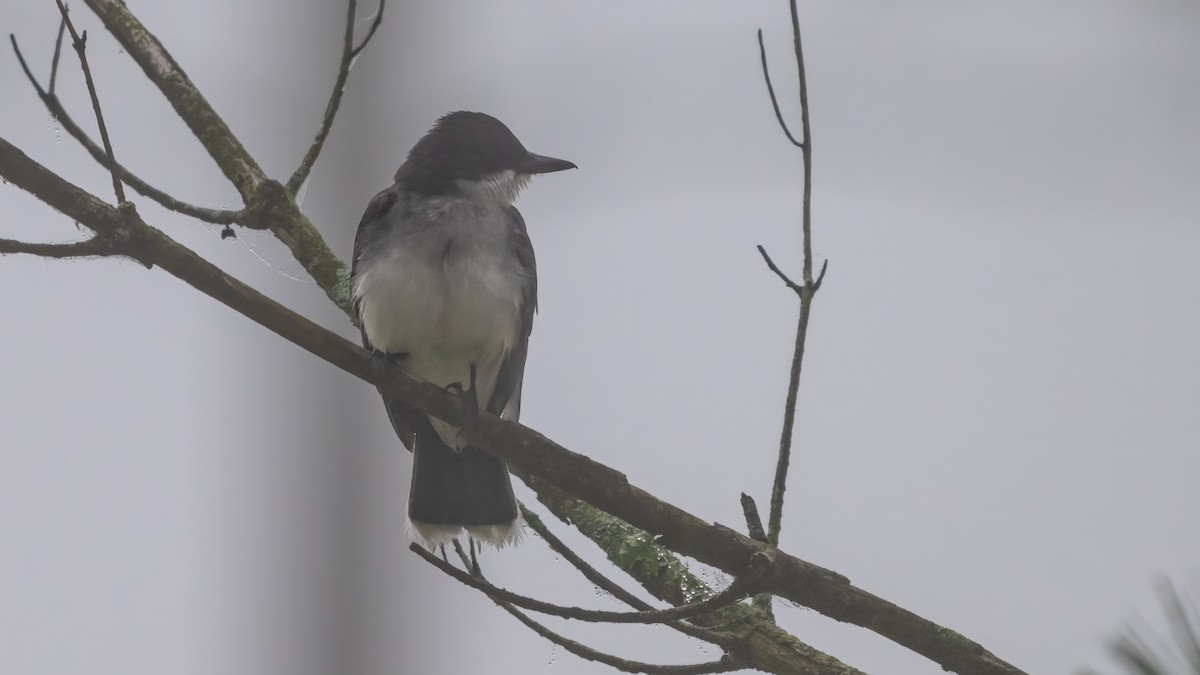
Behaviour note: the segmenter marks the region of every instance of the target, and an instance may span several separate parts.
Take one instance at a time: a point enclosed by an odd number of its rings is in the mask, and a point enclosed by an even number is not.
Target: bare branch
[[[799,296],[801,305],[788,387],[775,476],[773,481],[767,530],[767,536],[770,543],[777,546],[782,524],[782,516],[796,410],[797,397],[812,301],[819,286],[812,277],[811,195],[812,191],[812,146],[806,78],[796,0],[789,0],[801,103],[802,139],[800,143],[789,137],[802,151],[804,178],[802,216],[803,250],[803,285],[798,287],[779,271],[760,246],[760,250],[769,265]],[[779,109],[768,80],[768,85],[775,111],[779,117]],[[758,34],[762,51],[761,29]],[[765,74],[765,51],[763,52]]]
[[[384,10],[386,4],[386,0],[380,0],[370,28],[360,44],[351,51],[351,59],[355,58],[364,50],[371,40],[382,23]]]
[[[509,604],[493,599],[493,601],[539,635],[575,655],[588,660],[598,662],[623,672],[640,673],[651,675],[704,675],[708,673],[718,673],[729,672],[743,668],[730,655],[724,655],[719,661],[689,665],[657,665],[623,659],[595,650],[558,634],[532,619]]]
[[[62,19],[71,35],[73,47],[77,53],[85,79],[98,125],[105,152],[106,160],[105,166],[109,169],[117,202],[123,204],[126,200],[122,184],[118,176],[112,147],[91,71],[86,55],[86,30],[81,36],[76,30],[69,16],[68,11],[62,0],[56,0]]]
[[[293,194],[297,193],[307,179],[317,159],[330,132],[344,93],[349,73],[354,61],[370,42],[381,24],[386,0],[381,0],[367,34],[357,47],[352,47],[357,0],[349,0],[347,22],[343,45],[343,53],[336,81],[321,124],[314,140],[302,161],[287,183],[288,190]]]
[[[19,47],[14,34],[10,34],[10,41],[13,47],[17,59],[20,65],[27,77],[34,87],[40,98],[45,99],[48,93],[42,89],[40,84],[32,73]]]
[[[760,28],[757,33],[763,74],[768,90],[769,95],[777,120],[781,128],[790,142],[797,147],[803,148],[805,144],[796,140],[785,121],[781,112],[769,73],[768,64],[763,38],[763,32]]]
[[[314,139],[299,166],[288,181],[286,186],[289,192],[296,194],[307,178],[321,151],[331,129],[342,99],[355,51],[353,46],[354,28],[357,5],[357,0],[347,0],[347,16],[343,42],[342,56],[334,86],[321,123]],[[363,44],[370,39],[370,33]]]
[[[55,48],[51,65],[51,70],[48,87],[49,93],[53,95],[55,91],[56,79],[66,24],[65,16],[60,20],[60,24],[55,43]]]
[[[776,274],[789,288],[798,294],[803,294],[803,287],[794,282],[775,264],[762,245],[758,245],[757,248],[770,270]]]
[[[110,243],[99,237],[94,236],[84,241],[65,243],[44,243],[24,242],[7,239],[0,239],[0,255],[23,253],[49,258],[62,259],[112,256],[118,254]]]
[[[822,264],[822,266],[817,278],[812,285],[812,288],[814,293],[819,290],[823,282],[829,262],[827,258]]]
[[[624,612],[586,609],[553,604],[518,594],[482,581],[477,572],[477,564],[472,556],[473,577],[441,561],[417,544],[411,544],[410,549],[451,577],[464,584],[481,591],[493,598],[521,608],[553,616],[590,622],[638,624],[653,624],[690,618],[739,601],[753,594],[757,579],[750,577],[738,577],[728,588],[708,599],[667,609]],[[765,558],[760,560],[759,573],[763,573],[767,564]]]
[[[813,286],[812,271],[811,198],[812,194],[812,138],[811,134],[806,72],[805,68],[796,0],[790,0],[790,10],[793,32],[800,98],[803,141],[802,153],[804,169],[803,224],[803,244],[804,248],[803,277],[806,286]]]

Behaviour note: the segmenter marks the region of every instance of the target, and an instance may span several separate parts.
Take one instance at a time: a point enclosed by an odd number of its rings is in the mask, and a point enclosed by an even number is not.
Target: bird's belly
[[[430,265],[405,256],[388,265],[379,266],[360,282],[359,292],[364,330],[373,348],[390,353],[407,353],[406,366],[414,375],[443,386],[455,382],[466,384],[465,374],[472,363],[479,366],[502,359],[518,339],[520,316],[519,308],[520,294],[514,280],[509,280],[496,265],[467,261],[463,264]]]

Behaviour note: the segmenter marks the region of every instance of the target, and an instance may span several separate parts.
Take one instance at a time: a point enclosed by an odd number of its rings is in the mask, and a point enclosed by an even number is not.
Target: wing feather
[[[532,330],[533,319],[536,312],[537,290],[536,262],[533,248],[526,229],[524,219],[516,208],[510,206],[507,211],[510,218],[509,243],[510,251],[518,262],[522,277],[520,305],[521,321],[518,342],[510,351],[500,367],[493,395],[487,406],[488,411],[512,420],[519,418],[521,392],[529,338]]]

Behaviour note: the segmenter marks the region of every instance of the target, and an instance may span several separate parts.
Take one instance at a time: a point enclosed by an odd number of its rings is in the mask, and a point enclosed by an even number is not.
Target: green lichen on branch
[[[937,632],[939,639],[949,646],[966,654],[976,654],[984,651],[982,646],[958,632],[948,628],[942,627],[938,627]]]
[[[714,594],[713,589],[687,570],[686,566],[672,553],[655,542],[652,535],[586,503],[577,499],[539,479],[521,473],[517,474],[538,493],[539,500],[561,519],[575,526],[580,532],[600,546],[610,561],[639,581],[655,596],[674,604],[684,604],[693,600],[707,598]]]
[[[714,594],[713,589],[705,584],[690,573],[679,559],[654,542],[652,535],[617,521],[613,526],[624,525],[626,530],[620,537],[608,538],[614,545],[615,550],[609,552],[609,558],[618,566],[639,578],[656,578],[666,587],[678,589],[685,603],[707,599]]]
[[[518,476],[537,492],[540,502],[559,518],[573,525],[602,549],[610,561],[632,577],[655,597],[675,605],[712,596],[717,591],[691,573],[675,554],[656,543],[652,535],[586,503],[536,478],[517,471]],[[697,625],[739,635],[739,644],[733,651],[740,660],[758,670],[775,673],[824,673],[844,675],[861,675],[857,670],[805,644],[777,626],[770,614],[745,602],[738,602],[691,619]]]
[[[349,286],[349,269],[331,250],[316,228],[301,211],[292,194],[280,182],[268,179],[262,182],[250,196],[245,211],[245,215],[238,223],[245,227],[270,231],[291,251],[294,257],[334,303],[344,312],[351,314]]]
[[[343,264],[336,271],[336,282],[331,289],[327,289],[327,293],[334,302],[345,311],[351,310],[351,295],[350,268]],[[357,318],[352,315],[351,319],[357,323]]]

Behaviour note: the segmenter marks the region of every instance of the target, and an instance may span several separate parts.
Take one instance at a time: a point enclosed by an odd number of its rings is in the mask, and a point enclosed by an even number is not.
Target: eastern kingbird
[[[534,253],[522,216],[512,204],[533,175],[576,168],[572,162],[530,153],[503,123],[486,114],[460,111],[446,114],[415,144],[395,175],[395,184],[374,197],[360,222],[355,241],[351,276],[352,296],[366,348],[385,355],[416,377],[465,392],[468,413],[482,409],[510,420],[518,420],[524,367],[536,303],[537,282]],[[474,538],[501,547],[517,540],[520,520],[506,463],[484,451],[464,444],[459,430],[384,394],[383,400],[394,429],[414,457],[408,514],[413,530],[427,545],[445,543],[465,528]]]

